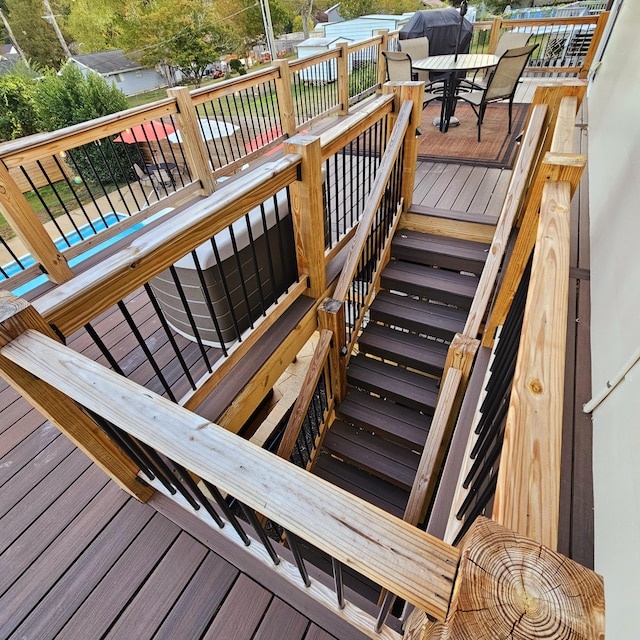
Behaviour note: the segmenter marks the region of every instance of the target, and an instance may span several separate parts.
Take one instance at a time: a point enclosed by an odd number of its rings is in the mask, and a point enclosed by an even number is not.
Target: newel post
[[[215,191],[215,180],[210,166],[209,155],[197,121],[195,108],[188,87],[175,87],[167,89],[167,94],[171,97],[176,99],[181,134],[183,142],[183,147],[191,175],[201,182],[200,195],[207,196]]]
[[[381,37],[381,42],[378,49],[377,68],[377,79],[380,86],[384,85],[387,79],[386,62],[385,58],[381,53],[388,50],[388,30],[379,30],[374,34]]]
[[[65,282],[73,278],[73,273],[64,257],[58,250],[16,183],[11,176],[4,163],[0,159],[0,211],[17,235],[34,258],[46,272],[50,280],[58,284]]]
[[[423,104],[422,99],[424,92],[424,82],[410,81],[412,82],[393,82],[385,83],[382,88],[382,94],[393,93],[396,97],[396,103],[395,114],[399,112],[400,105],[405,101],[409,100],[413,102],[413,107],[404,145],[403,171],[402,182],[403,211],[407,211],[412,203],[418,152],[418,138],[422,115]]]
[[[301,156],[300,177],[291,187],[292,208],[298,267],[298,273],[307,275],[309,279],[307,294],[316,298],[321,297],[326,289],[325,238],[325,227],[323,197],[322,154],[319,136],[298,134],[284,143],[284,154],[297,154]]]
[[[494,18],[491,29],[490,35],[490,39],[487,50],[487,53],[491,54],[495,53],[498,41],[500,38],[502,26],[502,18]]]
[[[515,640],[558,640],[568,638],[580,638],[586,640],[601,640],[604,636],[604,586],[601,576],[577,563],[529,539],[519,535],[485,518],[479,517],[459,545],[461,556],[448,613],[444,622],[429,622],[423,612],[415,610],[410,617],[404,636],[405,640],[495,640],[500,637]]]
[[[318,309],[318,322],[320,330],[325,329],[330,330],[333,334],[330,356],[330,368],[336,404],[342,403],[346,395],[346,372],[347,358],[343,350],[346,344],[344,302],[332,299],[325,299]]]
[[[107,435],[84,409],[64,394],[6,358],[0,353],[0,375],[23,396],[122,488],[142,502],[146,502],[153,493],[153,489],[140,481],[137,476],[139,468]],[[56,340],[57,338],[47,323],[30,304],[3,290],[0,294],[0,349],[9,343],[19,339],[20,335],[28,331],[36,331]]]

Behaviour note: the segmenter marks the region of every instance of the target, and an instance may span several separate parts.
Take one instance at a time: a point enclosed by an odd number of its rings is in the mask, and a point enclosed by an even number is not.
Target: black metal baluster
[[[332,571],[334,579],[335,591],[339,608],[342,609],[345,607],[344,592],[344,587],[342,565],[336,558],[332,557]]]
[[[386,621],[388,615],[392,607],[396,597],[393,593],[387,591],[383,600],[378,617],[376,623],[375,630],[379,633],[384,625]]]
[[[216,486],[209,482],[203,479],[203,482],[210,493],[242,541],[245,546],[249,546],[251,541],[240,524],[237,518]]]
[[[242,502],[238,501],[240,507],[250,524],[253,528],[275,565],[279,564],[280,560],[271,542],[266,535],[263,528],[253,510]]]
[[[219,271],[221,282],[229,310],[238,341],[242,341],[241,333],[233,302],[227,280],[215,239],[215,237],[211,237],[211,243],[212,247]]]
[[[293,555],[301,577],[306,587],[310,587],[311,583],[300,550],[297,538],[294,534],[285,529],[286,538],[290,549]]]

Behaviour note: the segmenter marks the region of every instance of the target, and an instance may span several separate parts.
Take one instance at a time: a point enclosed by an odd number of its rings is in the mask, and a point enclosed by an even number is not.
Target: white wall
[[[598,394],[640,347],[640,165],[640,46],[637,41],[640,30],[640,1],[625,0],[622,7],[602,62],[589,93],[589,153],[592,315],[591,325],[593,393]],[[636,364],[621,383],[593,413],[596,552],[595,569],[605,577],[607,640],[627,640],[640,637],[640,394],[640,364]]]

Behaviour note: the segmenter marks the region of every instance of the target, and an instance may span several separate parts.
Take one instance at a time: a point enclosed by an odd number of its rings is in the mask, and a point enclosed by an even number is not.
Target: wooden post
[[[320,329],[329,329],[333,334],[330,358],[331,374],[336,404],[342,403],[346,395],[346,370],[347,360],[344,351],[346,343],[344,304],[338,300],[328,299],[323,301],[318,310],[318,324]]]
[[[387,78],[386,65],[386,61],[381,52],[388,50],[388,30],[380,30],[375,34],[381,36],[381,42],[379,46],[378,53],[377,67],[378,83],[381,87],[385,84]]]
[[[535,249],[510,402],[507,417],[493,509],[493,520],[552,549],[557,549],[560,489],[563,401],[565,369],[570,239],[570,184],[553,182],[545,186]]]
[[[337,61],[338,89],[338,100],[340,107],[338,114],[343,116],[349,114],[349,48],[348,43],[343,42],[339,44],[340,56]]]
[[[291,188],[294,229],[296,244],[299,275],[306,274],[309,278],[308,295],[318,298],[323,294],[326,288],[325,244],[325,228],[323,198],[322,151],[319,137],[315,136],[298,134],[284,144],[284,154],[299,154],[302,158],[300,170],[301,179],[293,183]]]
[[[174,87],[167,90],[169,96],[175,98],[178,111],[178,117],[184,150],[191,175],[200,181],[201,185],[200,195],[207,196],[215,191],[215,182],[210,164],[208,152],[197,121],[196,113],[188,87]]]
[[[69,267],[64,256],[60,253],[19,188],[9,173],[4,163],[0,160],[0,210],[7,221],[31,254],[36,262],[40,263],[50,279],[57,284],[73,279],[73,273]]]
[[[604,33],[605,29],[610,13],[608,10],[599,14],[593,35],[581,69],[579,74],[579,78],[583,79],[587,78],[592,65],[601,39]]]
[[[413,202],[413,197],[418,150],[418,142],[419,128],[421,123],[423,104],[424,82],[406,82],[401,85],[400,90],[400,98],[401,102],[408,100],[413,102],[413,109],[405,140],[403,164],[402,188],[403,206],[403,212],[408,211]]]
[[[404,640],[494,640],[499,637],[517,640],[580,638],[586,640],[601,640],[604,636],[604,584],[601,576],[577,563],[532,541],[480,516],[460,543],[461,557],[449,610],[445,622],[430,623],[423,612],[415,611],[405,633]],[[422,616],[422,625],[416,622]]]
[[[492,25],[490,36],[490,40],[488,45],[487,52],[489,54],[493,54],[495,53],[498,41],[500,38],[502,26],[502,18],[494,18]]]
[[[279,75],[276,79],[276,90],[278,101],[278,106],[282,133],[290,137],[294,136],[297,130],[295,118],[295,113],[293,101],[291,75],[288,60],[277,60],[271,63],[279,69]]]
[[[105,433],[82,407],[78,405],[65,395],[0,354],[0,375],[61,431],[122,488],[142,502],[146,502],[153,493],[153,489],[142,483],[137,476],[139,468]],[[8,292],[0,292],[0,348],[8,344],[20,335],[29,330],[34,330],[51,338],[57,340],[51,329],[33,307],[23,300],[15,297]]]

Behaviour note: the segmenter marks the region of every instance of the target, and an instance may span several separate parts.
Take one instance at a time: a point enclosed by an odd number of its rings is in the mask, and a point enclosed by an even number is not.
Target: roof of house
[[[112,50],[72,56],[72,60],[79,64],[87,67],[105,76],[143,68],[140,63],[124,55],[122,49]]]

